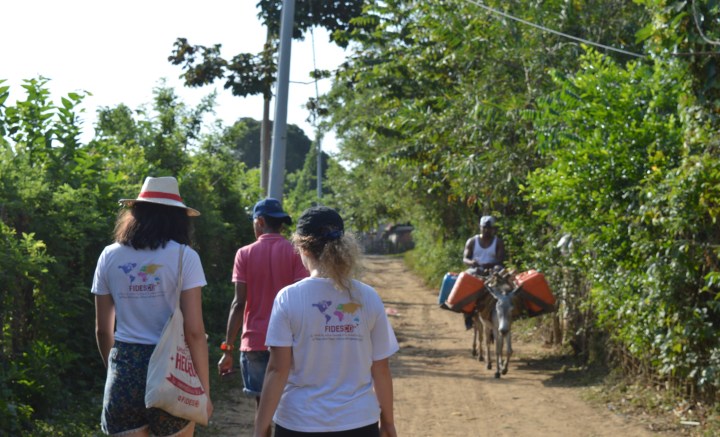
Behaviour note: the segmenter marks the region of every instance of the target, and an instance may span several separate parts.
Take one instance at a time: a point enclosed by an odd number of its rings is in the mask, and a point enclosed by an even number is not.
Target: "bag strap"
[[[185,248],[185,245],[180,245],[178,263],[178,270],[177,293],[177,305],[179,305],[181,292],[182,292],[183,276],[183,256]]]

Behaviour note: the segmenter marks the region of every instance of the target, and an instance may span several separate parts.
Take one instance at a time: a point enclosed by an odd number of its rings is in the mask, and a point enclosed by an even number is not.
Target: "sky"
[[[93,93],[80,104],[85,110],[82,140],[88,141],[93,137],[96,109],[124,104],[133,109],[153,103],[152,91],[163,79],[190,108],[215,89],[218,93],[215,118],[222,119],[227,126],[243,116],[262,120],[262,99],[259,95],[245,98],[236,97],[223,88],[223,81],[199,88],[186,88],[179,77],[183,70],[167,61],[177,37],[186,37],[190,44],[208,46],[222,43],[222,56],[227,59],[241,52],[256,53],[262,49],[266,33],[257,16],[256,0],[205,0],[201,2],[185,0],[126,0],[122,2],[98,0],[0,0],[0,76],[10,88],[10,103],[25,98],[22,81],[42,76],[48,78],[52,101],[60,105],[60,98],[71,92],[86,91]],[[287,124],[297,124],[309,138],[314,139],[314,128],[306,120],[309,114],[304,105],[308,98],[315,96],[315,85],[309,75],[314,63],[320,69],[334,70],[345,57],[345,51],[330,43],[325,29],[314,29],[314,57],[312,39],[308,33],[305,40],[292,42]],[[323,140],[323,150],[332,153],[336,150],[334,135],[328,133]],[[327,92],[331,84],[329,78],[318,82],[319,94]],[[271,119],[275,113],[275,99],[271,103]]]

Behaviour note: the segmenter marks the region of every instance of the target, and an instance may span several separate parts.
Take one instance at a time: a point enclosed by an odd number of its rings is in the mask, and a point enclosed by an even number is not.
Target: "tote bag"
[[[190,352],[184,337],[184,319],[179,303],[180,294],[182,289],[182,260],[184,249],[184,244],[180,249],[178,266],[179,275],[177,292],[178,298],[175,309],[163,329],[160,339],[153,352],[149,361],[146,385],[145,403],[147,408],[159,408],[173,415],[204,425],[208,424],[207,407],[207,396],[195,371]]]

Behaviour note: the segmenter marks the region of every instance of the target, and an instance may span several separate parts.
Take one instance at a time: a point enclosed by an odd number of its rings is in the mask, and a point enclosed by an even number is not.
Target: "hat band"
[[[182,198],[178,195],[170,193],[161,192],[153,191],[146,191],[139,194],[139,198],[164,198],[174,200],[182,203]]]

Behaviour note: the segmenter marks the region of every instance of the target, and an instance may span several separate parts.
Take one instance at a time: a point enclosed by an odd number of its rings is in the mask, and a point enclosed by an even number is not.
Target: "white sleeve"
[[[207,285],[207,283],[199,255],[195,250],[187,246],[183,258],[183,290],[186,290]]]
[[[373,306],[377,316],[374,324],[371,330],[372,354],[372,360],[377,361],[387,358],[399,350],[399,346],[395,335],[393,329],[387,316],[382,301],[373,289],[374,298],[372,298]]]
[[[107,278],[105,270],[107,246],[102,252],[98,260],[94,274],[91,290],[92,293],[98,295],[106,295],[111,293],[109,284],[107,282]]]

